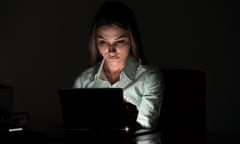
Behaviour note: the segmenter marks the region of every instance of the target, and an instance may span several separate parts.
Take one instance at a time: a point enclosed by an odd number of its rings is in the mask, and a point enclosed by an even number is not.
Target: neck
[[[108,79],[111,84],[112,82],[112,84],[119,80],[121,71],[124,69],[124,65],[117,65],[115,66],[109,65],[105,63],[103,68],[106,76],[107,76]]]
[[[106,62],[105,62],[103,67],[105,72],[111,74],[115,74],[119,73],[123,70],[125,65],[123,64],[113,65],[109,64]]]

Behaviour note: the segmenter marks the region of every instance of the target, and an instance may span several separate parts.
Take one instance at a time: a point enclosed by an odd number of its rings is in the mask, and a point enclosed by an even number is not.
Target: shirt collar
[[[129,79],[134,80],[137,69],[137,68],[139,64],[136,59],[131,56],[129,56],[126,64],[125,67],[121,73],[121,74],[125,74]],[[95,79],[98,78],[103,80],[107,80],[107,79],[104,72],[103,67],[105,60],[106,59],[103,59],[100,64],[98,68],[97,73],[95,75]]]
[[[139,64],[136,59],[131,56],[129,56],[127,62],[123,71],[124,75],[125,73],[126,75],[129,79],[134,80],[136,74],[137,68]]]
[[[104,72],[103,67],[105,60],[106,59],[103,59],[99,67],[96,75],[95,78],[98,77],[100,79],[107,80],[107,79]]]

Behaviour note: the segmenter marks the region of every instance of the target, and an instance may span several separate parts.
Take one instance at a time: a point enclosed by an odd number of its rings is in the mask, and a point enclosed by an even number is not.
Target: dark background
[[[93,0],[77,1],[79,0],[57,1],[42,0],[36,1],[29,0],[21,1],[14,1],[0,0],[1,15],[0,20],[0,84],[13,86],[15,91],[14,111],[19,112],[29,112],[31,119],[31,124],[33,128],[53,128],[61,126],[61,119],[60,106],[57,89],[61,88],[72,87],[73,82],[76,77],[88,64],[88,51],[87,47],[91,21],[97,9],[103,0]],[[145,54],[150,63],[156,65],[161,68],[172,69],[195,69],[205,71],[207,82],[206,109],[207,133],[230,133],[239,132],[240,128],[239,104],[239,56],[237,44],[237,33],[236,18],[240,18],[236,13],[236,1],[230,1],[226,2],[222,1],[207,0],[195,1],[177,0],[167,1],[151,0],[147,1],[127,0],[121,0],[128,4],[135,12],[139,25],[143,42],[143,46]]]

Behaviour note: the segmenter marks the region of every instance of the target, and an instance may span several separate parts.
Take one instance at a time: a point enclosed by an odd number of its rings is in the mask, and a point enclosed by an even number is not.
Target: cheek
[[[107,52],[107,48],[102,47],[98,47],[98,50],[101,55],[105,55],[103,54]]]
[[[124,55],[128,55],[130,51],[130,47],[125,47],[121,49],[121,53],[126,54]]]
[[[128,49],[126,48],[120,48],[116,50],[117,55],[123,58],[127,57],[129,53]]]

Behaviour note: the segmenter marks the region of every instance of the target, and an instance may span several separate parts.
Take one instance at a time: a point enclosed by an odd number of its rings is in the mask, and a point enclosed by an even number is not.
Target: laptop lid
[[[59,92],[62,112],[63,120],[63,124],[64,128],[68,129],[89,130],[97,130],[101,129],[110,130],[124,130],[125,126],[124,109],[123,93],[122,89],[118,88],[72,88],[68,89],[60,89]]]

